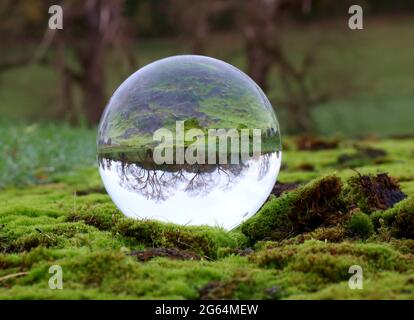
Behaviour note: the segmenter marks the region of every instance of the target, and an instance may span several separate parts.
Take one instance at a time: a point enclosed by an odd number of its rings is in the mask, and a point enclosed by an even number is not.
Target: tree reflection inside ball
[[[235,67],[222,61],[208,57],[191,55],[183,55],[161,59],[140,69],[123,82],[112,96],[102,116],[98,136],[98,151],[99,171],[106,189],[115,204],[126,216],[141,219],[152,219],[184,225],[209,225],[232,229],[256,213],[267,199],[276,181],[281,162],[281,148],[279,126],[273,108],[265,95],[252,79]]]

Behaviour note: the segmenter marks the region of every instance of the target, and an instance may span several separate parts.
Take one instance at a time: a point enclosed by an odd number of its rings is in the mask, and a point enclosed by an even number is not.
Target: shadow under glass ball
[[[111,98],[102,116],[98,134],[98,158],[100,174],[107,191],[118,208],[128,217],[153,219],[180,224],[220,226],[230,230],[256,213],[268,197],[279,173],[281,161],[281,147],[278,121],[272,107],[262,90],[245,74],[233,66],[222,61],[204,56],[185,55],[166,58],[152,63],[138,70],[120,85]]]

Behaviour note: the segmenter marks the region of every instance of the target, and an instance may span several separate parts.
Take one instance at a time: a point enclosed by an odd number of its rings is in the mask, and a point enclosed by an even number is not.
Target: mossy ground
[[[340,141],[338,149],[298,151],[293,138],[284,140],[283,167],[278,180],[285,183],[310,183],[303,187],[284,193],[279,197],[272,196],[259,214],[236,230],[231,232],[209,227],[186,227],[150,221],[139,221],[125,218],[116,208],[103,188],[96,168],[85,165],[61,170],[29,185],[17,186],[7,183],[0,191],[0,299],[215,299],[350,299],[414,299],[414,140],[376,140],[358,141],[358,144],[384,150],[388,158],[379,164],[368,158],[352,171],[337,162],[340,155],[358,153],[354,141]],[[358,195],[349,191],[348,179],[359,174],[376,174],[386,172],[400,182],[400,187],[407,197],[390,209],[378,208],[365,212],[356,205],[362,199],[352,200]],[[351,290],[348,286],[350,265],[360,265],[364,271],[363,290]],[[60,265],[63,270],[63,290],[50,290],[48,284],[51,265]]]

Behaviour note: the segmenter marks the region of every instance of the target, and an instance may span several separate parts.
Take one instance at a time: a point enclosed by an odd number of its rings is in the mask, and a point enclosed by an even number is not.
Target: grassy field
[[[120,213],[104,190],[94,160],[94,131],[44,125],[21,127],[2,126],[2,156],[0,200],[0,299],[64,298],[73,299],[111,298],[154,299],[162,298],[191,299],[230,298],[253,299],[336,299],[345,298],[378,299],[414,299],[414,242],[413,238],[414,196],[414,140],[342,140],[336,148],[327,150],[298,150],[298,139],[293,137],[284,139],[283,168],[278,180],[283,183],[299,183],[305,186],[278,196],[273,195],[258,214],[238,229],[230,232],[210,227],[188,227],[128,219]],[[402,190],[408,197],[391,209],[371,207],[372,201],[369,194],[362,194],[349,177],[358,177],[356,171],[362,174],[387,172],[394,178],[398,179]],[[349,265],[361,265],[364,271],[364,290],[348,289]],[[49,290],[49,267],[57,264],[63,268],[63,290]],[[300,219],[307,221],[307,230],[301,228]],[[291,231],[284,235],[286,224]]]
[[[93,166],[96,150],[96,134],[93,130],[80,128],[75,129],[63,124],[58,124],[8,125],[5,123],[0,124],[0,152],[1,156],[0,167],[0,188],[10,185],[21,186],[50,182],[53,176],[72,171],[87,166]]]

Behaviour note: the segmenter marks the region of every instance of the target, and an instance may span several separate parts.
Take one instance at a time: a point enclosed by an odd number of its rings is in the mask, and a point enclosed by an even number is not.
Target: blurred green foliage
[[[94,130],[83,128],[73,128],[64,124],[38,124],[40,125],[6,124],[4,123],[0,125],[0,152],[1,156],[0,167],[0,188],[10,184],[17,185],[22,185],[51,182],[53,175],[66,173],[86,166],[90,166],[94,164],[95,153],[96,149],[95,140],[96,139]]]
[[[344,31],[343,20],[335,20],[323,24],[317,23],[306,29],[293,27],[288,30],[286,36],[286,49],[291,60],[299,63],[305,51],[315,43],[320,43],[312,69],[310,80],[318,92],[330,92],[331,97],[325,102],[318,105],[312,110],[317,132],[326,135],[338,133],[354,137],[370,135],[389,136],[414,133],[414,128],[411,120],[414,116],[412,105],[414,88],[410,66],[412,62],[414,23],[409,17],[401,18],[390,17],[386,20],[380,19],[367,20],[364,31]],[[53,67],[46,65],[27,65],[0,73],[0,117],[6,120],[53,121],[62,119],[58,86],[59,76]],[[140,66],[169,55],[189,53],[188,43],[182,38],[142,38],[134,51]],[[216,33],[208,39],[207,54],[231,63],[246,71],[246,58],[242,42],[239,36],[230,32]],[[283,99],[284,91],[281,85],[278,71],[274,69],[270,75],[268,96],[274,106],[280,121],[282,133],[290,132],[289,119]],[[107,98],[133,70],[126,70],[114,55],[109,55],[106,61],[107,80],[106,93]],[[74,101],[77,107],[71,114],[66,114],[67,118],[83,118],[80,106],[81,94],[75,87]],[[13,55],[28,49],[27,45],[15,44],[4,49],[5,54]],[[68,60],[72,59],[68,53]]]

